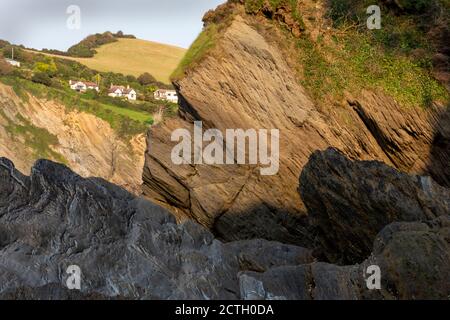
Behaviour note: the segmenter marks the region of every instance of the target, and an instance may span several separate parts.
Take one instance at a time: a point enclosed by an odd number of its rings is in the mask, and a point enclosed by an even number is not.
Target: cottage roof
[[[113,93],[117,91],[118,89],[123,92],[125,88],[122,86],[111,86],[111,87],[108,92],[111,93]]]
[[[133,91],[136,91],[132,88],[126,88],[123,86],[111,86],[110,90],[109,88],[109,93],[113,93],[117,91],[118,90],[119,90],[123,93],[121,94],[128,94]]]
[[[133,91],[135,90],[131,88],[126,88],[128,89],[124,89],[123,92],[124,94],[128,94],[132,92]]]
[[[70,84],[72,85],[73,84],[81,83],[87,86],[95,87],[99,86],[96,83],[92,82],[77,80],[70,80]]]
[[[170,93],[176,92],[176,90],[164,89],[159,89],[156,91],[163,94],[167,93],[171,92]]]

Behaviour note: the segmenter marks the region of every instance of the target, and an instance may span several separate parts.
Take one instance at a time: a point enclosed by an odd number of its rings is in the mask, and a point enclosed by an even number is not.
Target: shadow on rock
[[[430,153],[428,168],[429,171],[437,182],[443,186],[450,188],[450,101],[447,107],[440,112],[437,117],[437,123],[434,137]]]
[[[318,257],[326,261],[341,264],[349,264],[360,263],[370,255],[376,235],[387,225],[394,222],[423,222],[432,220],[442,216],[448,216],[450,209],[450,190],[439,185],[430,178],[405,174],[378,161],[350,161],[341,153],[335,149],[331,148],[323,152],[318,151],[313,154],[302,172],[300,179],[300,194],[308,210],[310,222],[314,231],[317,253]]]
[[[224,241],[235,241],[245,239],[251,239],[260,238],[272,241],[278,241],[283,243],[299,245],[305,247],[310,247],[312,242],[312,238],[307,216],[303,216],[286,211],[282,211],[271,207],[265,203],[255,204],[255,205],[247,210],[233,214],[231,213],[226,213],[215,220],[212,232],[220,239]]]

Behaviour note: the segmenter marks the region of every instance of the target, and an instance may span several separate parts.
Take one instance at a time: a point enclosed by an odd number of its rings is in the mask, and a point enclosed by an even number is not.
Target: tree
[[[46,62],[39,62],[35,63],[34,70],[37,73],[45,73],[50,77],[51,77],[55,76],[58,70],[54,61],[50,58],[46,59]]]
[[[33,82],[42,84],[47,86],[51,86],[52,85],[52,81],[51,79],[47,73],[40,72],[33,74],[32,80]]]
[[[2,58],[4,57],[0,57],[0,75],[8,75],[12,73],[13,71],[13,67],[7,62]]]
[[[11,44],[7,41],[0,39],[0,48],[3,48]]]
[[[138,82],[143,86],[144,86],[155,83],[156,81],[156,79],[150,74],[146,72],[146,73],[141,74],[138,78]]]
[[[21,48],[16,46],[10,45],[5,45],[2,50],[4,56],[8,58],[12,58],[12,51],[14,48],[14,60],[29,63],[33,61],[33,56],[31,53],[27,52]]]
[[[153,95],[156,90],[158,90],[158,89],[155,85],[151,85],[146,87],[147,92]]]

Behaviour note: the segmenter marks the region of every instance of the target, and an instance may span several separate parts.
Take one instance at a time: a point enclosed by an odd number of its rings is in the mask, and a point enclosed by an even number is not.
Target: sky
[[[66,50],[90,34],[99,33],[106,31],[116,32],[120,30],[127,34],[132,34],[141,39],[154,41],[178,46],[186,48],[193,42],[202,29],[202,18],[205,12],[216,7],[226,0],[0,0],[0,39],[31,48],[40,49],[44,48],[51,49]]]

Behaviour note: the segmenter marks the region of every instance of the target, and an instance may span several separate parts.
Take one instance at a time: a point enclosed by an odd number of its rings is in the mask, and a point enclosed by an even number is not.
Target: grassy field
[[[166,83],[170,83],[169,77],[176,68],[184,56],[186,49],[154,42],[136,39],[120,39],[116,42],[104,45],[96,49],[98,53],[92,58],[77,58],[46,54],[47,55],[65,59],[73,60],[85,65],[91,69],[97,70],[103,72],[111,72],[124,74],[138,76],[145,72],[147,72],[154,76],[157,80]]]
[[[149,113],[140,111],[132,110],[108,104],[101,103],[100,106],[115,113],[129,118],[136,121],[145,123],[149,121],[152,117]]]

